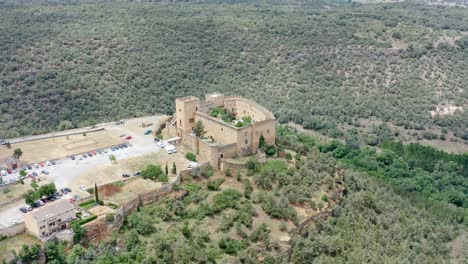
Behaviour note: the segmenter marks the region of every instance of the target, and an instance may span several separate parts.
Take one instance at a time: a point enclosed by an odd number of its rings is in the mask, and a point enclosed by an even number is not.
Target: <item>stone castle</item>
[[[176,112],[174,118],[166,124],[167,131],[169,135],[179,138],[181,143],[187,146],[204,161],[208,161],[213,167],[219,169],[222,160],[228,158],[241,157],[257,153],[261,136],[263,136],[266,145],[273,145],[275,142],[275,132],[276,120],[273,114],[268,110],[254,102],[242,97],[236,96],[225,96],[222,94],[214,93],[205,95],[205,102],[194,96],[185,97],[176,99]],[[198,121],[201,121],[204,126],[203,137],[197,137],[193,132],[193,128]],[[233,120],[227,121],[220,116],[214,116],[214,109],[218,110],[222,109],[223,113],[227,113]]]

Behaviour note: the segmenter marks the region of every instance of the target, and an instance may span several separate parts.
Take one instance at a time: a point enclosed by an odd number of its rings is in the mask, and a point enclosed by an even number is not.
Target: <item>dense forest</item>
[[[190,1],[186,3],[118,2],[44,1],[48,3],[4,1],[0,3],[0,126],[0,138],[41,133],[57,129],[62,121],[70,121],[73,126],[85,126],[98,122],[158,113],[172,114],[175,97],[187,95],[201,96],[207,92],[216,91],[247,96],[272,109],[281,123],[290,120],[333,136],[340,135],[340,124],[356,125],[371,117],[409,129],[423,130],[435,127],[454,132],[457,137],[468,138],[466,106],[467,102],[468,35],[468,9],[409,3],[366,5],[319,1],[260,1],[249,3],[242,1]]]

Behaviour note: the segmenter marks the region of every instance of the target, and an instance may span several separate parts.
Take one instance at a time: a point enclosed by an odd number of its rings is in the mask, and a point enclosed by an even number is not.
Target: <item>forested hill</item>
[[[373,5],[335,4],[317,6],[294,1],[296,5],[277,5],[239,3],[233,4],[170,4],[122,2],[74,2],[67,4],[11,4],[7,2],[0,4],[0,138],[41,133],[56,129],[61,121],[70,120],[77,127],[99,122],[155,113],[172,113],[176,97],[187,95],[201,96],[207,92],[216,91],[247,96],[272,109],[280,121],[291,120],[310,128],[332,131],[340,124],[359,125],[357,120],[372,117],[410,129],[444,128],[468,139],[467,89],[468,49],[468,10],[406,3]]]

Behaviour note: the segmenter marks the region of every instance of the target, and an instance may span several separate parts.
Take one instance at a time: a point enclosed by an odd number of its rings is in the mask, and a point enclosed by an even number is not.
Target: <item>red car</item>
[[[11,169],[7,169],[8,174],[11,174],[12,172],[12,170]]]
[[[129,140],[133,139],[132,138],[132,136],[128,136],[124,139]]]
[[[28,175],[29,178],[33,179],[34,177],[30,172]]]
[[[39,167],[44,167],[44,163],[42,162],[38,164],[41,166]]]
[[[73,202],[74,204],[75,200],[74,198],[70,198],[69,200],[72,204]]]
[[[96,151],[92,151],[93,156],[94,155],[97,155],[97,152]]]

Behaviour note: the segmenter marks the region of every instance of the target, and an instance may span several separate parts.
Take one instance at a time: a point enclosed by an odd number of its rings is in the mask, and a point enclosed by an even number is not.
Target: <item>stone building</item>
[[[48,236],[55,232],[69,228],[70,222],[76,218],[75,207],[66,200],[60,198],[59,200],[49,203],[26,214],[25,219],[25,226],[27,231],[33,235],[39,238]]]
[[[276,120],[273,114],[268,110],[254,102],[242,97],[236,96],[224,96],[223,94],[215,93],[204,96],[206,101],[201,101],[199,98],[191,96],[176,99],[176,112],[174,117],[166,126],[169,135],[178,137],[183,144],[187,146],[204,161],[209,161],[212,166],[219,169],[222,159],[229,158],[246,156],[257,152],[261,136],[264,137],[266,145],[273,145],[275,142],[275,132]],[[231,122],[228,122],[219,116],[213,116],[213,109],[221,109],[235,119]],[[201,138],[195,136],[192,131],[197,121],[201,120],[205,128]],[[238,122],[244,122],[240,126]],[[246,122],[242,120],[250,120]]]

